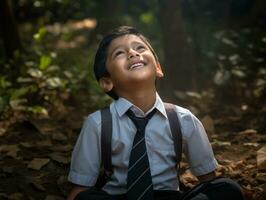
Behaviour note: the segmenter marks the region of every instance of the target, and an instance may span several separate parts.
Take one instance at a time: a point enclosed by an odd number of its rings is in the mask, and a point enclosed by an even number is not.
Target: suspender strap
[[[182,157],[182,134],[180,126],[180,124],[179,120],[177,116],[175,105],[168,103],[164,103],[164,104],[168,118],[168,119],[170,126],[171,131],[174,143],[174,148],[176,155],[176,163],[179,165],[180,162]]]
[[[101,110],[101,163],[99,175],[96,183],[96,187],[101,188],[104,186],[107,181],[111,176],[113,171],[112,167],[112,163],[111,159],[112,159],[111,151],[112,129],[112,117],[111,115],[109,106]]]

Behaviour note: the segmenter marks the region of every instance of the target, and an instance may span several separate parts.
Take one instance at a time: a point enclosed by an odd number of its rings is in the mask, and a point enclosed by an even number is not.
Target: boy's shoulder
[[[192,114],[191,111],[184,107],[178,106],[180,105],[175,105],[176,109],[176,112],[182,114]]]
[[[93,112],[88,114],[85,119],[85,121],[98,125],[102,124],[101,123],[101,115],[100,108],[99,110],[93,111]]]
[[[188,109],[178,105],[175,105],[176,109],[176,112],[180,120],[181,119],[193,119],[197,117]]]

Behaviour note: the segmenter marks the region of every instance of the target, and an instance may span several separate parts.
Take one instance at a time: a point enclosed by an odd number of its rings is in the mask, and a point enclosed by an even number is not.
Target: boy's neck
[[[153,106],[156,100],[156,91],[154,90],[149,92],[145,91],[136,91],[132,93],[124,95],[122,95],[120,96],[126,99],[139,108],[145,113],[150,110]]]

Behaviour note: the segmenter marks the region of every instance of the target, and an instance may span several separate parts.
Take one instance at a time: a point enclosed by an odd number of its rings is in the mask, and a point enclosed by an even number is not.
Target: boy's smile
[[[121,92],[129,91],[134,88],[139,89],[135,87],[140,84],[156,88],[155,87],[155,81],[156,77],[162,77],[163,75],[159,64],[155,57],[149,48],[142,39],[135,35],[124,35],[113,40],[110,45],[107,52],[106,67],[111,77],[105,77],[104,80],[108,82],[108,88],[104,87],[105,91],[110,91],[113,87],[118,95]]]
[[[129,70],[133,70],[138,69],[145,66],[145,62],[143,61],[136,61],[136,62],[129,66]]]

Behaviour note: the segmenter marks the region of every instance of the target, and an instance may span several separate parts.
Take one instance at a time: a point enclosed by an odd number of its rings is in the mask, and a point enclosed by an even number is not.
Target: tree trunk
[[[123,0],[119,0],[114,3],[114,1],[110,0],[98,0],[97,2],[97,6],[95,15],[97,19],[97,25],[95,29],[93,31],[90,37],[90,41],[95,41],[100,39],[102,39],[97,36],[101,35],[104,35],[120,25],[122,25],[122,17],[124,13],[125,15],[125,1]]]
[[[164,57],[163,68],[165,73],[165,77],[160,86],[160,91],[166,99],[170,99],[174,98],[174,94],[176,90],[189,90],[193,88],[195,80],[194,74],[195,62],[193,55],[193,51],[188,42],[188,37],[186,32],[185,27],[184,21],[182,16],[180,2],[177,0],[158,0],[159,4],[159,18],[161,26],[162,35],[164,52]]]
[[[2,37],[5,53],[6,58],[8,59],[13,57],[15,51],[19,49],[21,49],[21,43],[15,19],[12,8],[12,5],[10,0],[0,0],[0,36]]]

